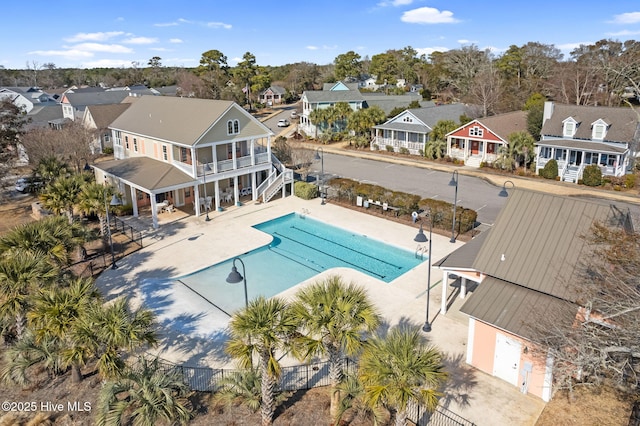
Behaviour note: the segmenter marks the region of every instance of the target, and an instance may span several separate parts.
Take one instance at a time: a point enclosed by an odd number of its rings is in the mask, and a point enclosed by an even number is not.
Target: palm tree
[[[104,306],[93,304],[87,314],[80,318],[79,324],[74,324],[71,334],[72,347],[77,354],[65,353],[65,360],[82,359],[90,354],[98,357],[98,370],[103,378],[117,378],[124,371],[125,363],[121,356],[122,351],[132,351],[146,345],[156,345],[157,337],[153,328],[154,318],[152,311],[141,308],[131,312],[126,298],[120,298],[113,302]]]
[[[77,383],[82,380],[81,367],[85,365],[91,355],[86,346],[79,344],[71,339],[75,327],[79,325],[81,319],[90,314],[94,306],[100,302],[100,297],[92,278],[74,278],[64,285],[42,291],[35,297],[33,308],[27,315],[38,343],[44,339],[52,339],[60,343],[63,362],[72,368],[72,382]]]
[[[187,404],[188,389],[181,376],[175,369],[167,371],[160,367],[157,358],[151,361],[141,358],[139,368],[126,370],[122,376],[115,381],[107,383],[101,390],[97,406],[96,425],[103,426],[130,424],[141,426],[153,426],[164,421],[171,425],[176,424],[187,425],[192,416]]]
[[[266,299],[262,296],[251,301],[246,308],[236,313],[231,319],[229,324],[230,336],[226,349],[229,354],[239,360],[241,368],[251,368],[253,364],[253,356],[257,355],[261,380],[261,414],[263,426],[271,425],[275,411],[276,405],[275,397],[281,372],[281,368],[275,353],[286,348],[292,335],[295,331],[296,325],[291,311],[283,299],[277,298]]]
[[[355,112],[347,102],[338,102],[334,105],[335,113],[337,119],[338,127],[337,125],[339,131],[345,130],[348,122],[351,116]]]
[[[37,342],[33,334],[28,332],[21,339],[4,351],[4,361],[0,373],[0,381],[7,383],[16,383],[22,385],[27,384],[31,382],[28,375],[29,368],[39,364],[46,369],[50,374],[57,375],[63,373],[63,363],[60,353],[60,348],[57,342],[52,339],[43,339]]]
[[[434,411],[437,406],[439,394],[437,390],[445,381],[447,377],[439,350],[425,344],[419,328],[415,327],[408,329],[392,328],[385,337],[375,336],[368,342],[360,360],[359,375],[364,385],[365,391],[365,399],[370,407],[386,406],[395,412],[395,426],[405,426],[407,421],[407,407],[410,402],[422,403],[428,411]]]
[[[66,219],[60,216],[52,216],[39,221],[26,224],[17,227],[0,238],[0,256],[9,257],[16,251],[28,251],[39,256],[49,259],[52,265],[68,265],[71,260],[71,254],[86,239],[85,230],[80,224],[74,223],[70,225]]]
[[[36,167],[33,174],[42,178],[45,184],[48,184],[60,177],[67,176],[71,171],[68,165],[60,161],[56,157],[50,156],[52,157],[46,157],[41,159]]]
[[[229,406],[233,405],[237,402],[244,404],[251,410],[255,412],[261,407],[261,378],[259,374],[256,370],[250,369],[232,373],[230,376],[225,376],[220,382],[220,388],[214,395],[215,400]]]
[[[26,316],[33,302],[33,294],[40,287],[48,284],[58,276],[58,271],[50,266],[43,257],[28,251],[17,251],[10,257],[3,257],[0,261],[0,317],[7,319],[12,318],[17,340],[22,338],[25,330]]]
[[[330,415],[335,418],[340,400],[340,393],[337,387],[344,377],[344,356],[357,354],[363,346],[362,334],[374,332],[380,324],[380,316],[363,288],[351,283],[345,284],[340,276],[332,275],[322,281],[316,282],[298,292],[292,305],[292,310],[302,335],[296,341],[300,345],[303,359],[310,359],[317,356],[329,356],[329,373],[332,390]]]
[[[97,183],[93,182],[87,184],[82,187],[78,196],[78,208],[81,213],[86,214],[96,214],[100,222],[100,232],[103,237],[105,234],[107,225],[106,220],[105,200],[112,196],[114,192],[112,187],[107,187]]]
[[[40,199],[43,205],[43,207],[57,214],[65,214],[70,224],[73,223],[73,218],[74,208],[77,203],[77,197],[82,187],[85,182],[81,176],[76,175],[68,177],[60,177],[45,187],[43,191],[40,195]]]

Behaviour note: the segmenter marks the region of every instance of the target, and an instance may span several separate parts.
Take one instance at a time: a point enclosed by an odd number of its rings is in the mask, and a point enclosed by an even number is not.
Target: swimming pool
[[[416,266],[425,260],[408,251],[299,214],[293,213],[253,226],[258,230],[270,234],[273,238],[270,244],[238,256],[245,265],[245,275],[249,300],[258,296],[271,297],[330,268],[345,267],[355,269],[388,283]],[[230,315],[236,310],[244,306],[244,284],[228,284],[226,279],[232,268],[233,258],[176,279],[223,312]],[[238,272],[243,273],[241,265],[237,262]]]

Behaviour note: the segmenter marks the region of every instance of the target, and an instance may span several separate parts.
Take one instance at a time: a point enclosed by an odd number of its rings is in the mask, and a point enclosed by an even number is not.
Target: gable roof
[[[577,297],[573,287],[578,276],[580,261],[588,256],[590,249],[582,238],[589,233],[592,224],[597,221],[609,226],[622,226],[628,218],[628,208],[611,203],[597,202],[524,190],[514,189],[480,250],[473,264],[474,269],[493,277],[533,290],[575,303]]]
[[[306,97],[307,101],[311,103],[326,103],[349,102],[363,102],[364,99],[361,93],[357,90],[338,90],[336,91],[326,90],[320,91],[305,91],[302,97]]]
[[[471,264],[473,270],[483,272],[487,276],[459,310],[474,318],[523,337],[531,337],[531,322],[546,315],[550,310],[559,315],[558,320],[569,324],[575,318],[581,274],[582,261],[589,258],[591,249],[582,238],[590,232],[591,225],[598,220],[608,226],[626,226],[629,220],[628,208],[603,201],[593,201],[515,189],[510,194],[507,202]],[[463,265],[468,266],[472,253],[462,262],[457,262],[456,257],[451,255],[439,262],[443,267]]]
[[[275,85],[273,85],[271,86],[262,92],[262,94],[266,93],[266,92],[270,91],[275,94],[281,95],[285,95],[286,93],[286,89],[283,87]]]
[[[527,112],[523,111],[515,111],[477,119],[482,124],[504,140],[508,140],[508,136],[513,133],[523,131],[528,132],[527,125]]]
[[[379,125],[373,126],[374,128],[398,130],[403,131],[410,131],[422,133],[429,133],[438,122],[442,120],[451,120],[455,122],[459,122],[460,116],[468,113],[468,108],[463,104],[447,104],[449,105],[433,106],[407,110],[383,123]],[[418,121],[413,123],[405,123],[397,119],[407,113],[410,113]]]
[[[169,141],[185,145],[194,145],[227,111],[234,109],[247,116],[259,133],[265,137],[271,133],[269,129],[232,101],[215,100],[191,98],[153,96],[142,96],[134,103],[111,124],[110,128],[124,131],[161,140]]]
[[[93,90],[89,91],[84,91],[79,93],[71,92],[66,93],[63,98],[63,103],[66,102],[79,109],[83,109],[89,105],[116,104],[121,102],[130,94],[126,91],[98,91]]]
[[[119,116],[127,109],[131,106],[131,103],[121,103],[119,104],[93,105],[87,107],[87,109],[91,115],[98,129],[105,129]]]
[[[633,141],[638,127],[639,120],[637,114],[630,108],[573,105],[551,104],[552,111],[550,117],[544,121],[541,131],[542,137],[556,137],[563,138],[563,121],[570,117],[579,122],[573,139],[591,140],[592,136],[592,130],[591,125],[599,119],[611,124],[605,135],[605,141],[616,142],[629,143]]]

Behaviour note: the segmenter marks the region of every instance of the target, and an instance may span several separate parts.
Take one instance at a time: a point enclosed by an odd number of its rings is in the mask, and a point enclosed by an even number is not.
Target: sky
[[[640,40],[640,2],[636,0],[556,0],[518,1],[496,0],[328,0],[318,1],[296,0],[185,0],[179,1],[157,0],[57,1],[33,0],[26,3],[15,1],[4,3],[2,7],[4,18],[0,27],[0,66],[10,69],[20,69],[52,63],[59,68],[131,67],[134,62],[143,67],[155,56],[160,57],[162,66],[196,67],[204,51],[215,49],[226,55],[229,66],[235,66],[247,51],[253,54],[258,65],[275,66],[299,62],[308,62],[323,65],[332,63],[338,55],[351,51],[358,53],[363,59],[390,50],[410,46],[422,55],[474,45],[499,55],[512,45],[521,46],[529,42],[552,44],[563,52],[566,60],[573,48],[605,39]]]

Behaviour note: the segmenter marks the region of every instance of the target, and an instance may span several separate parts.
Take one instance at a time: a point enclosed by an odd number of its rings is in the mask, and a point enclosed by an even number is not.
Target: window
[[[133,147],[135,152],[138,152],[138,147],[137,138],[133,138]]]
[[[542,158],[551,158],[551,147],[544,147],[544,146],[540,148],[540,151],[539,156]]]
[[[406,123],[413,123],[413,119],[409,116],[406,116],[402,121]]]
[[[180,160],[185,163],[189,162],[188,161],[188,155],[187,148],[183,147],[180,147]]]
[[[569,118],[563,122],[563,136],[569,138],[573,138],[576,132],[577,128],[577,123],[573,118]]]
[[[129,147],[129,141],[128,136],[125,136],[125,147],[128,151]]]
[[[566,150],[564,149],[556,149],[555,154],[555,159],[559,161],[560,160],[566,160]]]
[[[474,126],[469,129],[469,136],[483,137],[483,130],[481,127],[477,126]]]
[[[231,120],[227,121],[227,131],[229,135],[236,134],[240,133],[239,132],[239,120],[235,119],[237,120]]]
[[[121,131],[116,131],[114,132],[115,138],[115,144],[119,146],[121,146]]]
[[[606,134],[607,126],[602,120],[597,120],[592,126],[592,139],[599,140],[603,140]]]
[[[168,161],[168,150],[167,145],[162,145],[162,152],[163,160]]]

